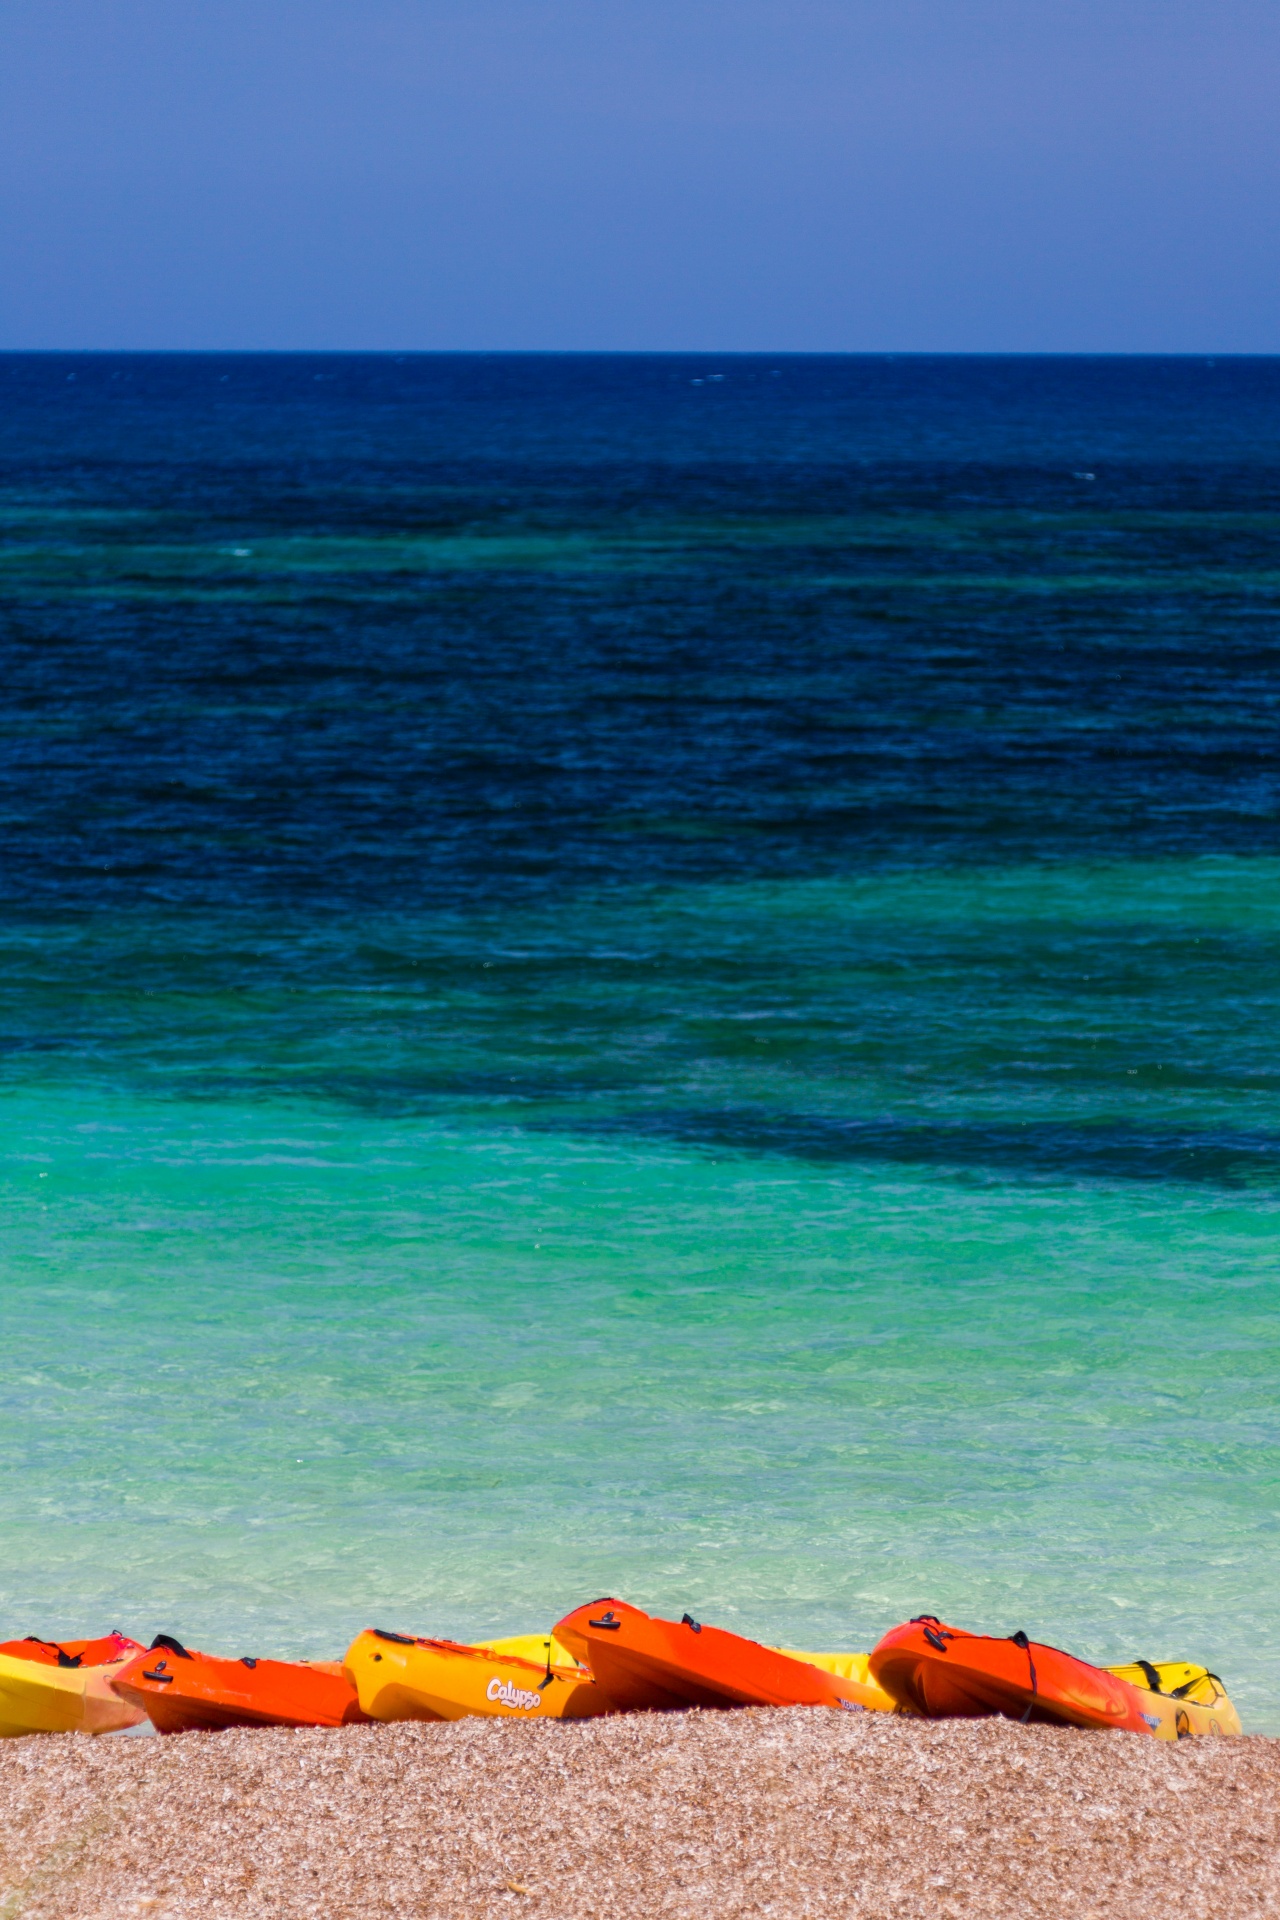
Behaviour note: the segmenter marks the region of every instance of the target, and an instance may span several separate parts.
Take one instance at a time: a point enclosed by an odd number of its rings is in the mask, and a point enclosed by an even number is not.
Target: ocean
[[[2,1633],[167,1632],[214,1652],[334,1656],[363,1625],[466,1637],[536,1629],[601,1593],[796,1646],[858,1648],[922,1610],[978,1630],[1031,1633],[1097,1660],[1193,1658],[1223,1674],[1251,1730],[1280,1731],[1280,1292],[1280,360],[665,356],[44,356],[0,356],[0,1517]]]

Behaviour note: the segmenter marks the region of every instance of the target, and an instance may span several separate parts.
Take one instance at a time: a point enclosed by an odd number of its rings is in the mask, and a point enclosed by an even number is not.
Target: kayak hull
[[[905,1623],[884,1636],[870,1656],[870,1675],[896,1702],[929,1718],[976,1718],[996,1715],[1019,1720],[1121,1730],[1151,1736],[1156,1730],[1135,1688],[1121,1676],[1092,1666],[1059,1649],[1026,1640],[1024,1635],[1004,1639],[966,1633],[929,1617]]]
[[[899,1713],[904,1711],[873,1680],[869,1672],[870,1654],[851,1652],[824,1653],[789,1649],[778,1649],[789,1658],[807,1663],[823,1670],[838,1678],[854,1682],[860,1686],[870,1698],[860,1698],[862,1704],[871,1710]]]
[[[358,1635],[343,1662],[366,1715],[378,1721],[449,1721],[476,1716],[510,1719],[580,1719],[612,1712],[612,1703],[586,1670],[576,1665],[551,1665],[495,1649],[369,1629]]]
[[[183,1649],[176,1642],[167,1641],[129,1660],[114,1676],[111,1686],[122,1699],[141,1709],[160,1734],[223,1730],[234,1727],[335,1727],[364,1721],[354,1689],[338,1663],[300,1663],[251,1658],[225,1659]]]
[[[843,1710],[893,1710],[893,1704],[875,1682],[814,1665],[809,1660],[697,1622],[687,1615],[678,1623],[651,1616],[616,1599],[604,1599],[574,1610],[556,1625],[553,1635],[591,1669],[598,1683],[620,1711],[679,1711],[693,1707],[729,1709],[747,1706],[813,1705]],[[827,1656],[833,1660],[857,1661],[858,1656]]]
[[[30,1734],[73,1732],[97,1734],[119,1731],[141,1723],[146,1713],[115,1694],[111,1682],[120,1664],[70,1667],[0,1653],[0,1738],[13,1738]]]

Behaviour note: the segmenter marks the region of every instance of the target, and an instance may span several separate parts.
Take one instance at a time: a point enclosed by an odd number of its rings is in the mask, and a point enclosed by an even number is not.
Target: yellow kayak
[[[39,1733],[74,1732],[101,1734],[140,1724],[147,1716],[140,1708],[127,1704],[111,1689],[110,1676],[121,1669],[122,1660],[103,1666],[79,1667],[51,1665],[0,1653],[0,1738]]]
[[[1143,1715],[1156,1738],[1172,1741],[1189,1737],[1242,1735],[1240,1718],[1220,1679],[1202,1666],[1178,1662],[1154,1663],[1141,1661],[1107,1668],[1109,1672],[1129,1682],[1141,1694]]]
[[[854,1653],[821,1653],[782,1648],[775,1650],[828,1672],[839,1678],[853,1681],[861,1688],[866,1689],[871,1698],[859,1695],[860,1703],[868,1710],[901,1713],[902,1709],[893,1700],[875,1681],[869,1673],[870,1654]]]
[[[447,1721],[473,1716],[526,1719],[571,1719],[596,1716],[613,1710],[587,1670],[566,1658],[564,1665],[548,1660],[546,1650],[533,1660],[508,1650],[512,1643],[479,1647],[370,1629],[359,1634],[345,1655],[344,1668],[357,1690],[361,1709],[373,1719]],[[516,1645],[547,1650],[548,1636],[517,1636]]]
[[[482,1651],[514,1657],[535,1663],[545,1671],[548,1661],[557,1667],[576,1668],[578,1664],[571,1653],[547,1632],[503,1637],[470,1644]]]

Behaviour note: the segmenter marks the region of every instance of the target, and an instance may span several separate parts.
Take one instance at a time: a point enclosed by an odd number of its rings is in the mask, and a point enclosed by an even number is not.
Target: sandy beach
[[[733,1916],[1020,1916],[1224,1916],[1280,1913],[1280,1743],[1262,1738],[1168,1746],[1131,1737],[983,1722],[930,1724],[798,1710],[630,1717],[576,1724],[403,1724],[326,1732],[246,1731],[162,1739],[24,1739],[0,1749],[0,1915],[6,1920],[207,1915],[466,1917],[526,1914],[552,1920],[732,1920]]]

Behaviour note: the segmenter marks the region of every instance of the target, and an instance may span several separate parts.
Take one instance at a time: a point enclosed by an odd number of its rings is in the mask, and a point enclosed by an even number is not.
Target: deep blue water
[[[284,897],[319,909],[554,900],[568,887],[1066,858],[1274,849],[1276,508],[1280,497],[1280,361],[353,357],[48,357],[2,359],[6,685],[11,722],[0,860],[15,905],[241,904]]]

